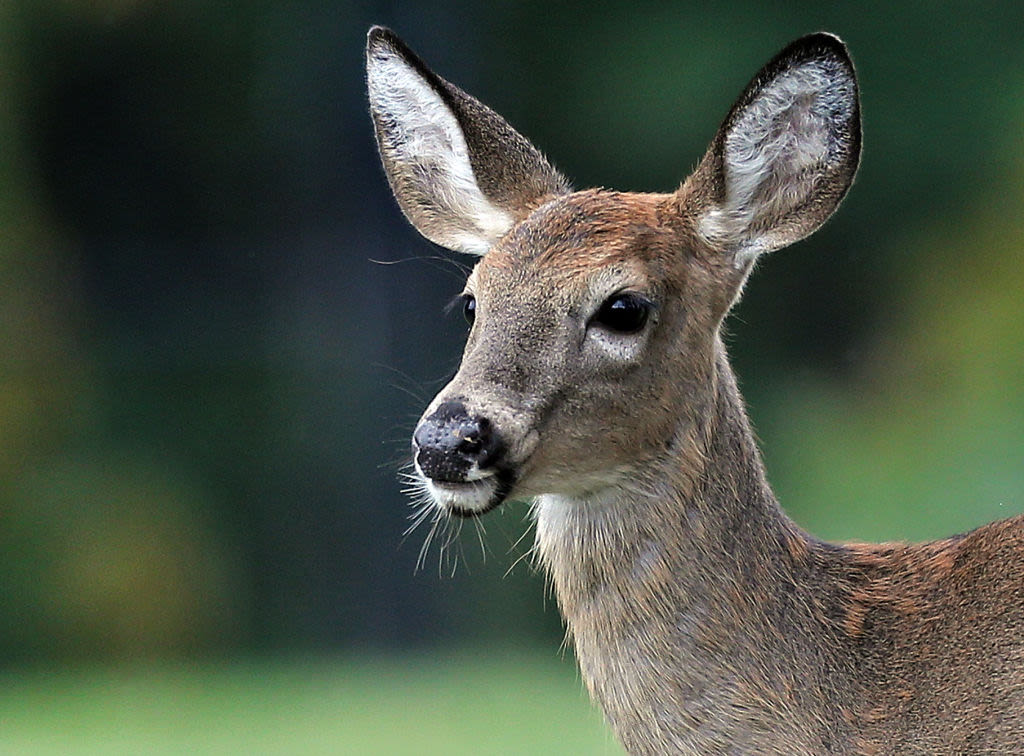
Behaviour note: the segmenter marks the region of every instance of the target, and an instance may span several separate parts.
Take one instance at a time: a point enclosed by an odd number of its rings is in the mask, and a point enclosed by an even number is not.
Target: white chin
[[[494,501],[497,490],[497,482],[494,476],[464,483],[436,482],[427,478],[423,479],[426,489],[440,508],[446,511],[465,515],[482,514],[495,506],[498,502]]]

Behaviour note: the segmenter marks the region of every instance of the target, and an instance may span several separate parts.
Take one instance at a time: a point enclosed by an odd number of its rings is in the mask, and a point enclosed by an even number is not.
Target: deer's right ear
[[[367,35],[367,79],[370,107],[381,157],[391,187],[405,216],[427,239],[455,251],[482,255],[545,197],[569,191],[569,184],[547,161],[538,150],[494,112],[458,88],[437,76],[390,30],[374,26]]]

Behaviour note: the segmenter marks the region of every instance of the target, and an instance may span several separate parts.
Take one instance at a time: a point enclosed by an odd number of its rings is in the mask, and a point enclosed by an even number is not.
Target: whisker
[[[485,528],[480,517],[477,517],[473,519],[474,527],[481,550],[481,557],[483,562],[486,563],[487,555],[487,551],[484,539]]]
[[[451,571],[449,577],[454,577],[456,573],[458,565],[458,555],[452,551],[452,547],[457,541],[464,523],[464,518],[458,518],[457,522],[449,519],[445,534],[445,541],[441,548],[441,555],[443,555],[445,560],[445,564],[451,563]]]
[[[507,579],[511,573],[512,573],[516,566],[530,555],[530,551],[526,551],[514,560],[503,574],[502,579]]]
[[[537,568],[535,559],[537,551],[537,545],[534,543],[514,560],[504,574],[503,579],[507,578],[512,572],[518,564],[524,560],[528,560],[532,570]],[[522,533],[510,547],[506,553],[510,555],[517,549],[518,549],[524,540],[531,532],[531,523],[528,522]],[[528,514],[524,520],[530,520]]]
[[[426,264],[435,269],[456,277],[461,281],[465,279],[471,268],[458,260],[440,255],[432,255],[428,254],[418,255],[392,260],[380,260],[368,258],[371,263],[383,266],[391,266],[406,263],[417,263]],[[453,274],[452,268],[456,269]]]
[[[414,569],[415,572],[419,572],[425,565],[425,559],[432,541],[440,525],[444,519],[443,513],[438,509],[433,520],[431,527],[420,549]]]

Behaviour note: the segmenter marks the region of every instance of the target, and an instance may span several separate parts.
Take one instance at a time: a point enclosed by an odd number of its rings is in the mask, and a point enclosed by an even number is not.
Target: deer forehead
[[[494,295],[511,290],[522,293],[541,286],[552,300],[578,300],[589,295],[606,296],[622,288],[646,290],[663,288],[681,258],[681,248],[686,246],[678,217],[670,212],[671,195],[633,194],[592,189],[550,199],[514,226],[479,262],[470,281],[478,296],[483,293]]]

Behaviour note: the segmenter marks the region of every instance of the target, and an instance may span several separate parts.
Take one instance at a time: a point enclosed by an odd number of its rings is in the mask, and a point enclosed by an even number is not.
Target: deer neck
[[[719,352],[709,404],[681,423],[673,453],[634,475],[628,483],[584,501],[545,496],[536,505],[538,551],[551,579],[573,641],[584,680],[625,745],[634,753],[646,752],[645,742],[665,744],[672,730],[682,751],[713,752],[719,745],[745,743],[746,734],[776,727],[778,723],[744,721],[736,712],[765,710],[753,700],[805,684],[779,661],[793,655],[793,629],[776,625],[794,623],[804,629],[813,618],[794,616],[798,564],[806,564],[811,542],[780,509],[765,479],[763,468],[724,350]],[[800,640],[800,654],[827,655],[812,648],[827,632],[812,627]],[[794,730],[788,746],[800,753],[799,743],[813,734]]]

